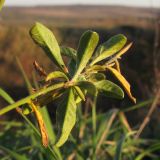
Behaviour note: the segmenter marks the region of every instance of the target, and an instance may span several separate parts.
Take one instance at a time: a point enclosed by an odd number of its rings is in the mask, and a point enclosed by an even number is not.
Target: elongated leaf
[[[126,139],[132,135],[136,133],[134,132],[129,132],[121,138],[117,143],[116,151],[115,155],[114,160],[122,160],[122,156],[123,146],[125,142]]]
[[[97,94],[97,90],[95,86],[92,82],[86,81],[80,81],[78,82],[74,85],[78,86],[82,89],[87,90],[87,94],[88,93],[94,96]]]
[[[100,71],[105,71],[106,69],[106,67],[104,66],[98,65],[94,65],[86,69],[86,72],[89,73],[96,73]]]
[[[26,98],[21,99],[18,101],[8,106],[3,108],[3,109],[0,110],[0,115],[2,115],[20,106],[28,103],[29,102],[31,101],[29,100],[33,100],[38,97],[44,94],[46,94],[52,91],[63,87],[64,85],[64,83],[58,83],[60,84],[56,84],[51,86],[47,88],[44,88],[31,95],[26,97]]]
[[[85,96],[81,89],[77,86],[72,87],[74,88],[78,96],[84,101],[85,101]]]
[[[131,48],[132,44],[133,43],[130,43],[127,45],[116,54],[109,60],[107,61],[106,65],[109,64],[110,64],[120,58],[122,58],[120,57],[124,54]]]
[[[131,100],[135,103],[136,103],[136,98],[133,97],[130,90],[130,85],[126,79],[115,69],[111,67],[107,67],[113,74],[120,82],[123,86],[126,91],[126,92]]]
[[[39,126],[42,140],[42,143],[44,147],[47,147],[49,144],[48,136],[46,128],[44,122],[43,118],[38,108],[38,106],[37,106],[32,102],[30,102],[30,104],[34,112]]]
[[[147,158],[150,154],[155,153],[155,152],[160,150],[160,143],[156,143],[158,144],[155,144],[151,146],[143,152],[138,155],[135,159],[136,160],[144,160],[146,156]],[[157,160],[159,159],[158,157]],[[155,158],[155,160],[156,160],[156,159]]]
[[[69,47],[65,47],[63,46],[61,47],[60,48],[61,54],[65,56],[69,57],[75,60],[76,60],[77,52],[75,49]]]
[[[30,33],[30,34],[35,43],[37,44],[44,49],[45,52],[50,59],[64,71],[66,72],[66,68],[60,53],[60,48],[56,39],[52,32],[46,27],[42,24],[41,23],[37,23],[31,28]]]
[[[70,133],[75,124],[76,120],[76,105],[74,97],[73,89],[71,87],[67,92],[67,94],[63,102],[58,107],[56,113],[56,120],[58,127],[58,136],[57,141],[55,145],[58,147],[62,146],[67,140]]]
[[[95,59],[92,61],[90,65],[94,65],[94,64],[107,58],[113,55],[122,49],[126,43],[127,39],[124,35],[120,34],[116,35],[112,37],[106,42],[99,46],[96,52]]]
[[[4,4],[5,0],[0,0],[0,10],[1,10]]]
[[[110,81],[106,80],[101,80],[103,81],[96,82],[94,83],[99,92],[108,97],[116,98],[119,99],[123,99],[124,97],[124,93],[122,89],[117,85]]]
[[[105,80],[105,75],[102,73],[93,73],[91,74],[90,74],[88,78],[89,80],[89,81],[93,82],[97,82],[103,80]]]
[[[49,146],[44,150],[49,154],[50,154],[51,157],[52,155],[53,160],[55,159],[56,160],[57,159],[62,160],[62,158],[60,154],[57,149],[58,148],[53,147],[55,148],[53,149]],[[34,132],[36,136],[38,136],[40,139],[40,133],[39,132],[32,123],[23,113],[19,112],[22,117],[23,117],[30,127],[32,129],[33,129]],[[2,97],[10,104],[13,104],[15,101],[11,98],[13,97],[9,97],[11,96],[9,95],[3,90],[2,89],[3,92],[2,93],[6,93],[1,95],[3,95]],[[5,96],[6,95],[8,96]],[[57,157],[59,158],[56,158]],[[1,92],[0,93],[1,94]]]
[[[45,80],[45,81],[49,81],[57,78],[63,78],[68,81],[69,80],[67,76],[62,72],[58,71],[53,71],[55,72],[52,72],[49,74],[47,76]]]
[[[74,74],[76,70],[76,61],[73,59],[71,59],[68,64],[68,68],[70,76],[73,77]]]
[[[16,152],[9,149],[5,147],[1,146],[0,145],[0,149],[5,151],[6,152],[13,158],[16,160],[27,160],[27,157],[24,155],[16,153]]]
[[[4,98],[8,103],[13,104],[14,102],[14,100],[9,96],[7,92],[5,92],[1,87],[0,90],[0,97]]]
[[[77,70],[75,74],[73,79],[76,79],[78,76],[86,66],[92,55],[98,43],[99,39],[99,35],[95,32],[91,31],[88,31],[84,33],[81,38],[79,44],[77,52]]]

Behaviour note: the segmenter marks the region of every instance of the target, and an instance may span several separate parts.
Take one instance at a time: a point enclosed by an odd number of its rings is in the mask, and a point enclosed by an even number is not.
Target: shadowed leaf
[[[57,141],[55,145],[58,147],[62,146],[67,140],[70,133],[75,124],[76,120],[76,105],[74,97],[73,89],[71,87],[67,92],[65,98],[62,103],[58,106],[56,113],[56,120],[58,127],[58,134]]]
[[[80,81],[75,84],[75,85],[80,87],[82,89],[87,90],[87,94],[88,93],[91,95],[95,96],[97,94],[97,90],[94,84],[94,83],[87,81]]]
[[[68,47],[66,47],[62,46],[61,48],[60,46],[61,54],[63,55],[71,58],[75,60],[76,60],[77,52],[77,51],[72,48]]]
[[[103,80],[105,80],[105,75],[102,73],[93,73],[91,74],[90,74],[88,78],[89,80],[89,81],[93,82],[97,82]]]
[[[106,80],[101,80],[103,81],[96,82],[94,83],[99,92],[108,97],[120,99],[123,99],[124,97],[124,93],[122,89],[117,85],[110,81]]]

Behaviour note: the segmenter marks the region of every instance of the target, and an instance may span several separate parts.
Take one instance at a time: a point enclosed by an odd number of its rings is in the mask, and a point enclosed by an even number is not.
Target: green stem
[[[93,100],[92,109],[92,125],[93,129],[92,127],[93,131],[93,151],[92,160],[96,160],[96,107],[97,99],[97,95],[95,95]]]
[[[29,102],[29,101],[34,99],[37,98],[37,97],[47,93],[56,89],[60,88],[64,86],[64,83],[58,83],[60,84],[56,84],[51,86],[47,88],[44,88],[33,94],[14,103],[0,110],[0,115],[2,115],[11,110],[15,109],[15,108],[25,104]]]

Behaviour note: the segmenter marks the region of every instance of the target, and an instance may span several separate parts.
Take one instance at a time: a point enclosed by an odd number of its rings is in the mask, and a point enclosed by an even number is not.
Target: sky
[[[27,6],[44,5],[61,5],[80,4],[84,5],[86,4],[90,4],[97,5],[95,4],[101,5],[99,4],[114,5],[120,5],[131,6],[148,7],[159,7],[160,9],[160,0],[6,0],[6,4],[4,5],[11,6]]]

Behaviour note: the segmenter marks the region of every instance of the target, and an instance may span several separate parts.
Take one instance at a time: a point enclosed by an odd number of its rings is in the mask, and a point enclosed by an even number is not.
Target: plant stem
[[[96,107],[97,99],[97,95],[95,94],[92,105],[92,122],[93,136],[93,151],[92,160],[96,160]]]
[[[29,102],[29,101],[34,99],[43,94],[45,94],[52,91],[60,88],[64,86],[64,83],[58,83],[60,84],[56,84],[51,86],[47,88],[44,88],[33,94],[14,103],[15,104],[12,104],[0,110],[0,115],[2,115],[9,111],[14,109]]]

